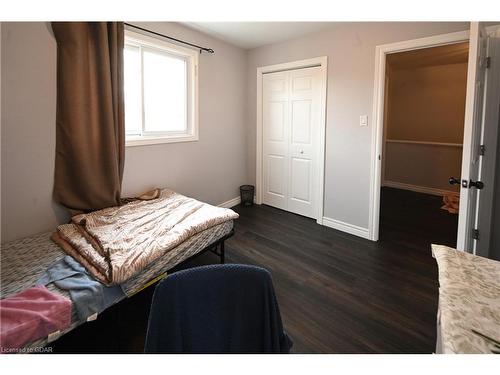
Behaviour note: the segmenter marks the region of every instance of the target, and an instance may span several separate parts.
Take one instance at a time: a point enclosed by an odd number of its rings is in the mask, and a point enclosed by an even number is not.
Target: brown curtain
[[[125,141],[123,77],[123,55],[124,33],[123,23],[113,22],[53,22],[52,27],[57,43],[57,99],[56,152],[54,184],[54,199],[71,210],[82,211],[90,211],[120,204],[121,184],[123,173]]]

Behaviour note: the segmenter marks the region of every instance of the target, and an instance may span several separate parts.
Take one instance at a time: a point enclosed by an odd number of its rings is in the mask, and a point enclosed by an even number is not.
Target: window
[[[126,146],[176,142],[194,141],[198,139],[197,102],[197,74],[198,52],[191,50],[151,37],[138,33],[125,30],[124,65],[125,124],[126,132]]]

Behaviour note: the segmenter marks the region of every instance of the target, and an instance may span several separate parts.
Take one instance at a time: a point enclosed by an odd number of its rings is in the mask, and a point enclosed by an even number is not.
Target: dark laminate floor
[[[376,243],[318,225],[312,220],[267,206],[235,207],[241,217],[236,223],[236,235],[227,242],[227,262],[254,264],[266,267],[272,273],[285,327],[295,343],[293,351],[297,353],[429,353],[434,350],[438,290],[436,266],[430,252],[430,242],[454,245],[456,239],[457,217],[440,209],[441,198],[399,190],[383,188],[382,195],[380,240]],[[54,352],[142,352],[149,307],[153,287],[103,313],[97,321],[87,324],[63,337],[54,344]],[[206,254],[182,268],[218,261],[214,255]]]

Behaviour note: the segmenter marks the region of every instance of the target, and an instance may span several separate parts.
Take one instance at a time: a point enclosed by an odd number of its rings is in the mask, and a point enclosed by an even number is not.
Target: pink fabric
[[[44,286],[37,286],[25,290],[8,298],[0,300],[0,348],[21,348],[26,344],[41,338],[47,337],[50,333],[67,328],[71,322],[71,300],[67,298],[57,295],[51,292]]]

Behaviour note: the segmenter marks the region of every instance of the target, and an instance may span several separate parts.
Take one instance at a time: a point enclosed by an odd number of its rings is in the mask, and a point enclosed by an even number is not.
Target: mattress
[[[47,232],[3,244],[1,250],[1,281],[0,286],[1,298],[5,298],[11,295],[33,286],[49,266],[67,255],[50,239],[52,232]],[[140,272],[120,285],[127,296],[131,296],[149,284],[151,280],[163,275],[168,271],[185,260],[203,250],[213,243],[227,235],[232,231],[234,223],[230,220],[205,230],[191,237],[149,265]],[[45,286],[52,292],[69,298],[69,293],[57,287],[52,282]],[[85,321],[78,321],[76,314],[73,308],[71,326],[57,337],[70,331]],[[43,339],[30,344],[26,347],[39,347],[47,344],[49,340]]]

